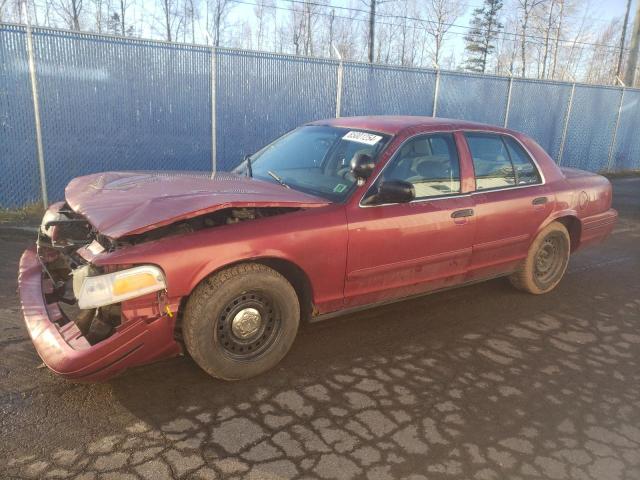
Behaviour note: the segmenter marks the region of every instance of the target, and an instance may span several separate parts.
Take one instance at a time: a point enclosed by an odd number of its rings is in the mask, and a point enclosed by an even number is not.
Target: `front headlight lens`
[[[166,289],[166,282],[162,272],[157,266],[145,265],[103,275],[86,277],[82,284],[78,298],[78,306],[82,309],[89,309],[117,303],[158,291]]]

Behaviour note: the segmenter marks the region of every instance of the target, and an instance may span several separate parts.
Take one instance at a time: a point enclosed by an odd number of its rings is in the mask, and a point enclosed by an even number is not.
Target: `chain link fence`
[[[503,125],[526,133],[540,143],[559,164],[597,171],[640,170],[640,90],[369,64],[150,41],[41,28],[32,29],[34,75],[40,121],[44,170],[39,165],[26,29],[21,26],[0,23],[0,207],[12,208],[43,200],[62,200],[66,183],[76,176],[105,170],[228,170],[272,139],[305,122],[327,117],[383,114],[432,115]]]

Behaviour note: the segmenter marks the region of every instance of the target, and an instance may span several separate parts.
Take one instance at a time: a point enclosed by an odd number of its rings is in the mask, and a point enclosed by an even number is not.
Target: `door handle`
[[[548,198],[543,196],[544,197],[538,197],[532,200],[532,204],[535,206],[539,205],[543,205],[547,203],[548,202]]]
[[[474,210],[470,208],[466,209],[463,209],[455,211],[451,214],[451,217],[455,219],[456,218],[460,218],[473,216],[474,214]]]

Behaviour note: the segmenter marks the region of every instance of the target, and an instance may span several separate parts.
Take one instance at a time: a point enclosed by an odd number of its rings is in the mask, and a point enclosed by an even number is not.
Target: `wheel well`
[[[571,246],[571,252],[575,251],[579,245],[581,233],[581,222],[577,217],[573,216],[564,216],[566,217],[561,217],[555,220],[564,225],[568,232],[570,237]]]
[[[307,275],[302,269],[292,262],[277,258],[258,258],[260,259],[250,260],[240,263],[245,263],[249,262],[262,264],[271,268],[279,273],[287,279],[294,288],[299,299],[301,314],[301,320],[310,320],[313,309],[313,292],[310,280]]]

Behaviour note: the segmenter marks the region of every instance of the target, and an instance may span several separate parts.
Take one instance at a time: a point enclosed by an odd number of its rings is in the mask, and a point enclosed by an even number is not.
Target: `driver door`
[[[474,207],[471,195],[461,193],[460,163],[454,135],[450,133],[436,133],[412,137],[399,148],[359,204],[353,204],[347,211],[349,237],[345,286],[345,304],[350,307],[387,301],[454,285],[463,281],[469,267],[475,226]],[[378,187],[384,180],[403,180],[413,184],[415,191],[415,200],[407,203],[383,204],[375,199]]]

